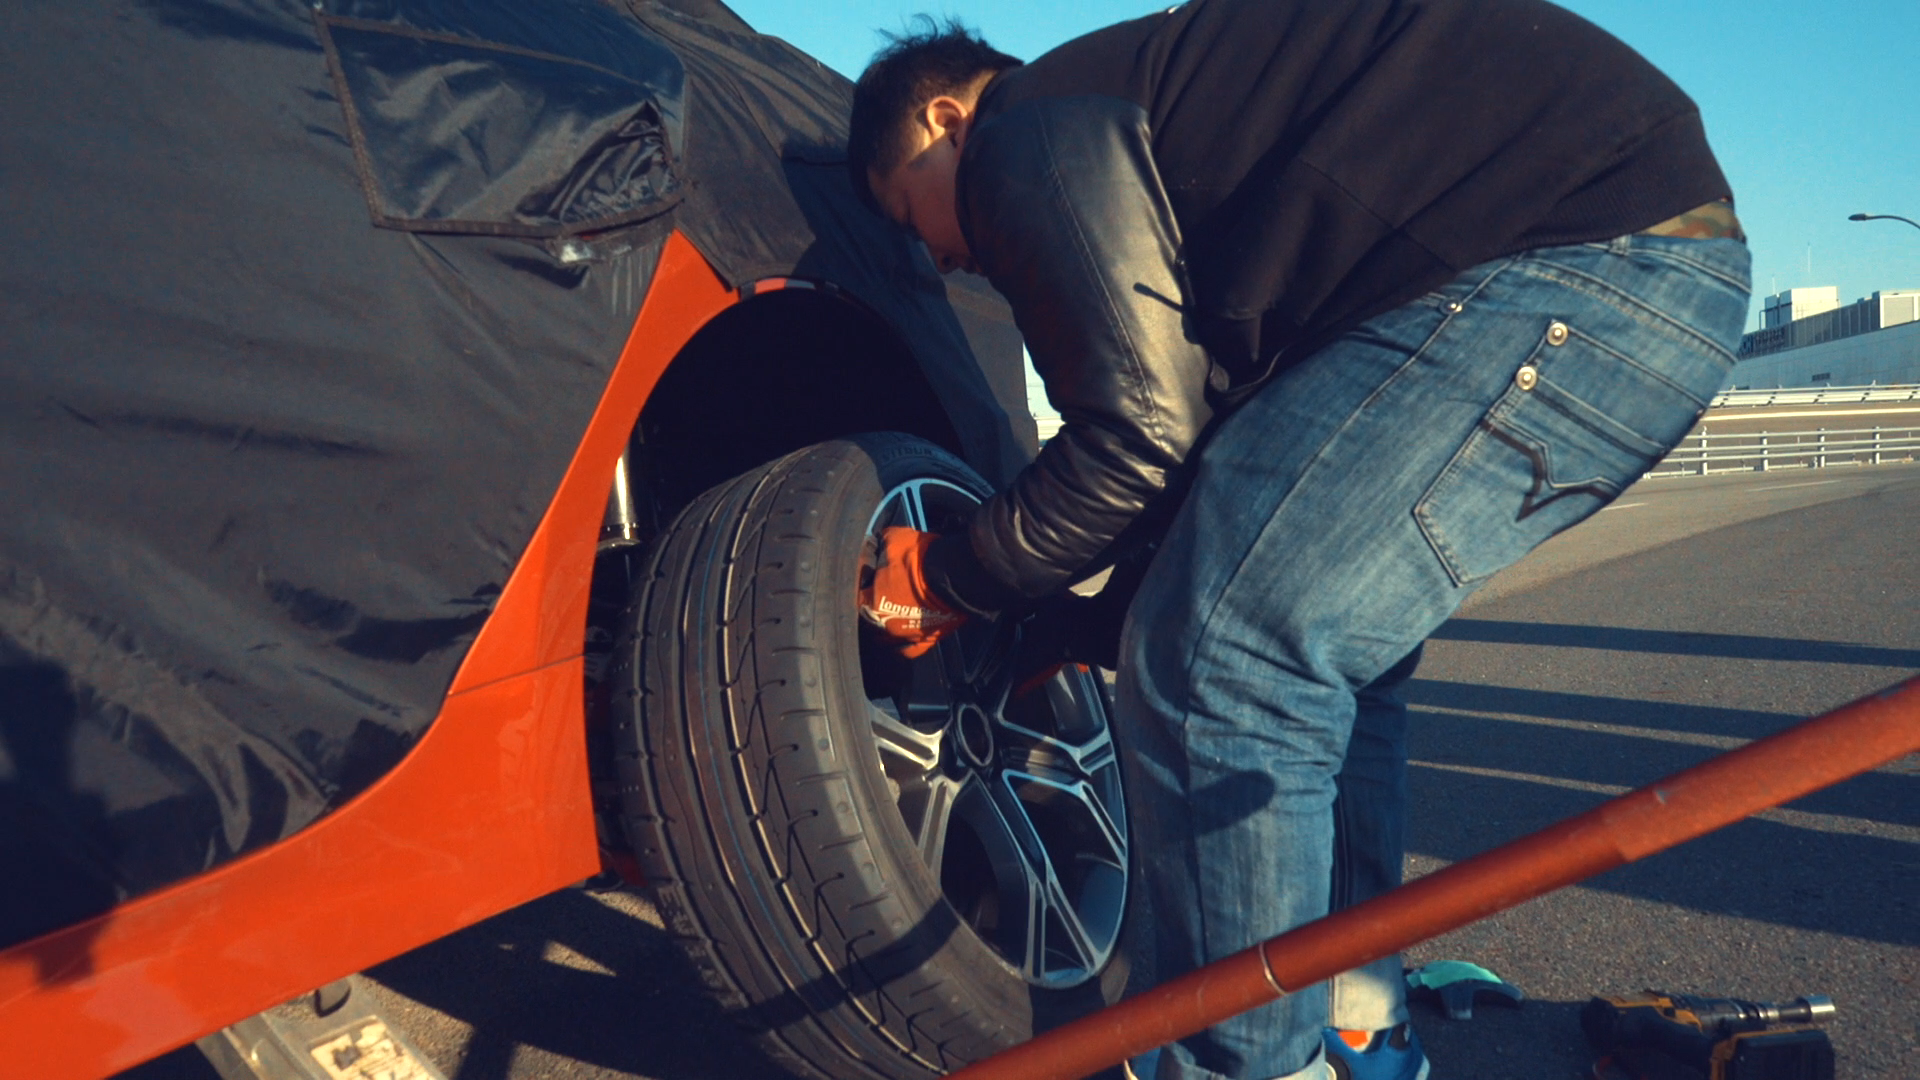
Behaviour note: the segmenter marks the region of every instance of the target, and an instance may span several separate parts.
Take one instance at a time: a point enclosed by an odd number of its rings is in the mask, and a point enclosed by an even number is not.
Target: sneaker
[[[1327,1057],[1337,1080],[1427,1080],[1430,1068],[1417,1036],[1409,1024],[1403,1023],[1387,1031],[1370,1033],[1343,1032],[1328,1028],[1324,1034]]]

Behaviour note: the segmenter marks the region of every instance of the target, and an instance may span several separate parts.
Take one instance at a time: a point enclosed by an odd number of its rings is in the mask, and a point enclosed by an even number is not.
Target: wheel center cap
[[[985,768],[993,761],[994,745],[991,725],[984,711],[976,705],[964,704],[959,707],[955,725],[961,757],[974,767]]]

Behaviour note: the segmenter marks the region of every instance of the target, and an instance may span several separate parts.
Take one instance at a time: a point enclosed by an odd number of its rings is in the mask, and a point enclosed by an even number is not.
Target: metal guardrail
[[[1729,408],[1763,407],[1772,405],[1839,404],[1869,402],[1920,402],[1920,385],[1869,385],[1865,386],[1725,390],[1715,396],[1710,405],[1712,409]]]
[[[1869,465],[1892,461],[1912,461],[1920,456],[1920,426],[1914,426],[1713,435],[1710,431],[1690,436],[1645,475],[1652,477],[1690,476],[1737,471],[1768,471],[1785,467],[1823,467],[1831,465]]]

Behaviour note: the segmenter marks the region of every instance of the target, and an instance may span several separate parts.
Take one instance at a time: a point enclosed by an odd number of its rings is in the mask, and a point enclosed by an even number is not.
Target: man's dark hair
[[[870,208],[879,210],[868,183],[869,170],[888,174],[906,159],[908,119],[923,105],[937,96],[962,93],[978,76],[1018,66],[1023,62],[992,48],[976,33],[952,18],[942,24],[923,14],[914,19],[914,28],[902,34],[884,34],[889,41],[872,59],[855,86],[848,141],[848,167],[854,192]]]

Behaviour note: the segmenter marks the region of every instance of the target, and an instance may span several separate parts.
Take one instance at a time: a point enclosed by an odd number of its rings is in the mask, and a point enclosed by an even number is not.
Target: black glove
[[[1151,561],[1153,548],[1147,548],[1116,564],[1105,588],[1093,597],[1065,591],[1041,600],[1023,620],[1016,662],[1016,686],[1026,690],[1043,681],[1062,665],[1072,663],[1118,669],[1120,637],[1127,611]]]

